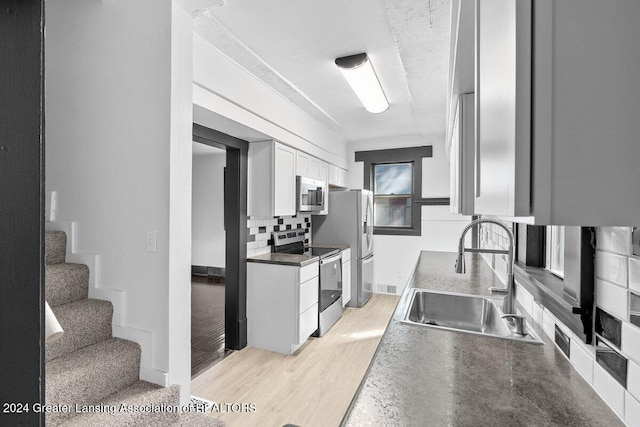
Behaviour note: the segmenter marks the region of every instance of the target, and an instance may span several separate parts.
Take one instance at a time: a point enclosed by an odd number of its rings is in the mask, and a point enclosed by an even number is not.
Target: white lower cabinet
[[[301,267],[287,265],[247,262],[247,333],[248,345],[254,347],[290,355],[298,349],[318,327],[319,262],[315,262]]]
[[[346,249],[342,251],[342,302],[344,308],[351,299],[351,249]]]

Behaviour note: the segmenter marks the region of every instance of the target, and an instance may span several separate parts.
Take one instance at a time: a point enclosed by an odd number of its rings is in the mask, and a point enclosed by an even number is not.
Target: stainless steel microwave
[[[321,211],[324,209],[326,197],[326,183],[322,181],[301,176],[297,176],[297,212],[310,212]]]

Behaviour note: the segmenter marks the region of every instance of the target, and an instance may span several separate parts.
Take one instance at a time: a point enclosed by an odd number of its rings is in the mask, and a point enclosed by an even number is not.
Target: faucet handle
[[[512,320],[515,324],[515,332],[520,335],[526,335],[525,330],[526,321],[526,317],[516,314],[505,314],[500,317],[504,319],[508,319]]]
[[[487,289],[490,291],[491,295],[507,295],[508,293],[508,289],[506,288],[491,287]]]

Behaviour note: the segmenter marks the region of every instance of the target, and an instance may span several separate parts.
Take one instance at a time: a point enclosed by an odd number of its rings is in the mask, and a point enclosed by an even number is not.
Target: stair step
[[[108,301],[89,299],[84,299],[77,301],[57,306],[52,309],[65,333],[60,339],[46,345],[46,362],[68,355],[77,350],[111,338],[112,334],[112,325],[113,305]]]
[[[175,385],[167,388],[162,387],[143,381],[137,381],[129,386],[111,395],[98,404],[96,408],[106,408],[106,412],[81,413],[61,425],[65,427],[83,427],[106,426],[114,427],[125,426],[166,426],[171,425],[179,420],[179,412],[166,410],[167,406],[179,410],[179,386]],[[142,407],[145,411],[121,410],[122,405],[126,408],[133,406]],[[113,410],[113,414],[108,411]]]
[[[66,233],[61,231],[47,231],[45,235],[45,264],[57,264],[65,262],[67,238]]]
[[[220,419],[205,413],[191,412],[181,414],[179,420],[170,425],[173,427],[223,427],[226,425],[225,422]]]
[[[88,347],[83,348],[71,354],[54,360],[46,364],[46,403],[53,405],[69,405],[74,408],[75,404],[82,405],[98,402],[133,383],[138,380],[141,349],[137,343],[116,338],[111,338]],[[46,425],[55,426],[76,414],[70,413],[52,413],[46,413]]]
[[[87,298],[88,294],[89,270],[87,266],[82,264],[63,263],[59,264],[45,265],[45,291],[46,299],[51,307]]]

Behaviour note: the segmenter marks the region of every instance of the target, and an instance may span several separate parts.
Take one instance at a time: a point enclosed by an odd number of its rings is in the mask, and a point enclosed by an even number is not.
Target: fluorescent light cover
[[[339,58],[335,61],[339,69],[358,98],[364,106],[366,110],[372,113],[380,113],[386,111],[389,105],[371,63],[365,53],[352,56],[365,58],[361,63],[355,66],[347,67],[342,66],[339,62],[342,58]]]

